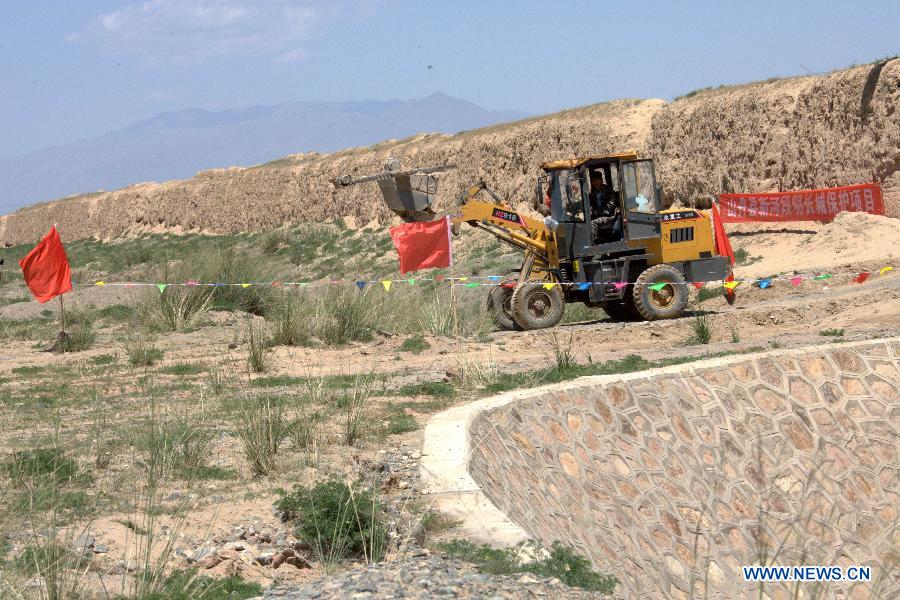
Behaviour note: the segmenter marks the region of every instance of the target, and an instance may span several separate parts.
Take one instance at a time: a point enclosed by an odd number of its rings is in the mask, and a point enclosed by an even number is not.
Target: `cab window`
[[[651,214],[658,212],[658,201],[652,164],[650,160],[644,161],[627,162],[622,165],[622,184],[624,188],[627,211]]]
[[[563,171],[560,175],[563,192],[564,215],[567,222],[584,222],[584,200],[581,176],[579,171]]]

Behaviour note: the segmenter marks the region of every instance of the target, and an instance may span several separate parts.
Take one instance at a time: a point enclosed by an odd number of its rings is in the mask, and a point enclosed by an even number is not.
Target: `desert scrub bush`
[[[34,449],[16,451],[3,462],[3,470],[10,478],[14,484],[21,485],[32,480],[46,480],[58,484],[66,483],[74,478],[78,470],[77,463],[71,458],[66,456],[60,447],[43,447]]]
[[[163,351],[157,348],[152,338],[144,335],[135,335],[124,339],[122,343],[122,347],[127,357],[130,365],[138,367],[150,367],[163,358]]]
[[[388,415],[384,424],[384,432],[389,435],[395,435],[417,430],[420,427],[414,417],[404,412],[395,412]]]
[[[205,286],[169,285],[160,292],[150,292],[145,302],[144,307],[145,322],[149,324],[150,328],[159,331],[184,331],[196,328],[208,314],[212,304],[214,288]]]
[[[281,443],[289,433],[289,424],[285,419],[283,406],[279,401],[266,396],[260,397],[246,397],[242,399],[238,413],[237,435],[242,442],[244,454],[254,475],[266,476],[276,468],[276,457]]]
[[[571,332],[564,343],[554,331],[550,336],[553,352],[554,368],[558,370],[569,370],[576,366],[577,362],[572,348],[573,344],[574,336]]]
[[[355,341],[369,341],[373,338],[374,318],[382,308],[381,304],[373,300],[372,295],[369,291],[343,288],[332,288],[326,292],[322,299],[316,318],[319,323],[318,328],[318,336],[323,342],[333,345],[340,345]]]
[[[695,314],[691,322],[692,332],[691,342],[706,345],[711,341],[713,332],[711,320],[708,313],[695,307]]]
[[[426,297],[422,304],[422,313],[419,318],[421,331],[435,335],[448,336],[459,336],[465,338],[478,338],[491,332],[495,327],[493,317],[482,295],[459,286],[452,295],[448,289],[435,288],[430,299]]]
[[[276,346],[306,346],[310,344],[313,328],[311,315],[312,309],[311,304],[307,297],[303,296],[296,292],[283,291],[279,296],[278,300],[267,319],[270,323],[270,344]]]
[[[237,575],[233,575],[220,579],[203,576],[192,570],[179,570],[169,574],[157,584],[158,589],[147,594],[140,596],[140,600],[241,600],[261,596],[263,592],[262,586],[258,583],[247,581]],[[127,596],[120,596],[115,600],[125,600]]]
[[[247,341],[248,341],[248,353],[247,362],[248,366],[253,372],[260,373],[264,372],[268,369],[269,363],[268,350],[269,346],[269,342],[264,331],[259,328],[254,328],[251,323],[249,330]]]
[[[374,387],[376,379],[373,375],[357,375],[351,387],[342,389],[336,392],[333,398],[336,405],[343,410],[343,440],[346,445],[353,445],[367,433],[371,423],[370,404],[371,398],[374,394]]]
[[[846,331],[842,328],[839,329],[833,328],[831,329],[824,329],[819,331],[819,335],[825,337],[843,337]]]
[[[570,586],[608,594],[613,592],[618,582],[614,576],[601,574],[592,570],[589,562],[583,557],[574,553],[571,549],[555,542],[549,552],[545,551],[535,542],[520,544],[513,548],[495,549],[486,544],[478,546],[467,540],[454,540],[439,545],[440,550],[450,556],[477,564],[482,572],[497,574],[509,574],[527,572],[542,577],[555,577]],[[530,560],[523,560],[523,555],[536,557]]]
[[[193,479],[195,475],[204,471],[214,434],[205,424],[205,416],[201,414],[181,415],[171,421],[153,421],[143,429],[143,438],[140,442],[143,449],[152,455],[163,464],[175,469],[186,479]]]
[[[424,351],[430,349],[431,345],[427,342],[421,334],[416,334],[404,340],[400,347],[400,351],[409,352],[415,354],[419,354]]]
[[[275,505],[284,520],[296,524],[296,534],[314,549],[320,561],[327,566],[347,558],[360,558],[370,562],[377,562],[383,557],[386,533],[380,503],[371,490],[355,490],[344,481],[330,480],[311,487],[298,485],[290,492],[283,493]]]
[[[93,346],[96,338],[96,333],[92,323],[80,323],[67,328],[66,334],[62,337],[58,346],[58,351],[63,352],[77,352],[89,349]]]

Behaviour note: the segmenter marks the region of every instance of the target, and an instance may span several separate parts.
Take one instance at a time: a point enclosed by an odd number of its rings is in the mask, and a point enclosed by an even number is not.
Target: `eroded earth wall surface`
[[[717,192],[762,192],[882,180],[890,216],[900,215],[900,59],[825,74],[700,91],[669,104],[661,100],[620,100],[454,135],[429,134],[331,154],[296,154],[263,165],[203,171],[190,180],[139,184],[120,190],[82,195],[33,206],[0,218],[0,244],[33,243],[57,222],[64,239],[103,238],[154,231],[228,233],[269,229],[285,224],[325,221],[352,215],[359,224],[395,218],[384,206],[375,186],[370,184],[337,191],[328,182],[341,173],[361,175],[379,172],[389,157],[400,157],[406,167],[456,163],[459,170],[442,175],[437,200],[437,208],[445,208],[469,185],[483,179],[517,206],[529,205],[541,162],[572,156],[636,149],[659,160],[659,176],[667,202],[704,207]]]
[[[539,394],[478,414],[469,425],[470,474],[496,506],[530,534],[549,544],[558,540],[588,557],[599,571],[615,574],[621,583],[617,591],[632,597],[755,597],[756,587],[742,582],[741,566],[764,563],[783,565],[871,565],[874,582],[863,584],[827,584],[825,596],[898,597],[898,428],[900,424],[900,337],[890,340],[772,352],[744,360],[723,359],[721,364],[601,384],[573,383],[570,389]],[[784,584],[766,584],[769,597],[793,597],[793,589]]]

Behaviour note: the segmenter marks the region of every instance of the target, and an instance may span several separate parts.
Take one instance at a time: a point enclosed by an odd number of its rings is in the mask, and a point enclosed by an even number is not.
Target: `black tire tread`
[[[648,268],[639,275],[632,288],[632,298],[635,309],[646,321],[677,318],[683,313],[687,303],[688,295],[684,278],[678,270],[667,264],[663,263]],[[643,294],[646,286],[665,281],[674,283],[676,292],[680,297],[678,301],[680,307],[676,310],[664,315],[659,314],[655,312],[643,302]],[[663,275],[667,276],[664,280]]]

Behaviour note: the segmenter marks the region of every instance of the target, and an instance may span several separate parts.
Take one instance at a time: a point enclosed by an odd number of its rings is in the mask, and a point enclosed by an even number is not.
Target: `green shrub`
[[[77,352],[86,350],[92,347],[96,338],[96,334],[92,323],[83,323],[70,326],[58,349],[63,352]]]
[[[245,455],[254,474],[264,476],[273,471],[276,465],[276,457],[281,442],[289,433],[289,425],[284,416],[284,412],[281,403],[268,397],[249,397],[243,399],[239,416],[239,424],[236,432],[243,445]]]
[[[530,555],[536,555],[541,546],[534,543],[521,544],[514,548],[495,549],[487,545],[478,546],[467,540],[455,540],[439,545],[440,549],[448,555],[477,564],[481,571],[494,574],[509,574],[525,572],[548,578],[555,577],[570,586],[608,594],[613,592],[618,582],[614,576],[601,574],[592,570],[589,562],[583,557],[576,554],[569,548],[558,543],[554,543],[547,556],[524,562],[520,557],[529,553],[522,550],[531,550]]]
[[[198,326],[208,313],[211,307],[215,288],[204,286],[168,286],[161,292],[152,292],[145,304],[145,313],[151,327],[159,331],[183,331],[192,329]]]
[[[431,348],[431,345],[426,341],[422,335],[417,334],[407,339],[400,345],[400,351],[409,352],[416,354],[419,354],[424,351]]]
[[[713,331],[710,316],[705,312],[697,309],[691,325],[693,331],[692,340],[693,342],[705,345],[711,341]]]
[[[141,335],[128,338],[123,342],[123,348],[128,358],[129,363],[133,366],[147,367],[152,365],[162,359],[163,355],[163,351],[157,348],[151,339]]]
[[[61,449],[56,447],[48,447],[17,451],[3,463],[3,469],[14,483],[20,484],[30,480],[44,480],[60,484],[68,482],[74,478],[78,470],[77,464],[72,458],[66,457]]]
[[[270,319],[272,323],[270,343],[275,346],[309,346],[313,329],[310,304],[305,297],[285,292],[281,294],[277,306],[272,310]]]
[[[321,320],[318,336],[325,342],[332,345],[340,345],[355,341],[371,341],[374,325],[373,318],[380,308],[371,301],[369,291],[361,291],[354,289],[338,288],[329,290],[324,295],[320,312],[318,316]]]
[[[260,584],[243,580],[240,576],[234,575],[221,579],[198,575],[194,570],[179,570],[171,573],[159,585],[159,590],[142,596],[141,600],[242,600],[263,595],[263,589]],[[124,596],[116,600],[125,600]],[[149,578],[156,575],[149,573]]]
[[[395,435],[417,430],[419,426],[414,417],[403,412],[399,412],[390,415],[387,419],[387,423],[385,427],[386,434]]]
[[[362,558],[370,562],[376,562],[383,557],[385,535],[380,504],[370,491],[354,491],[346,482],[331,480],[312,487],[296,486],[292,492],[283,494],[275,505],[285,520],[296,523],[296,534],[315,550],[324,563],[347,558]]]
[[[838,329],[828,329],[820,330],[819,333],[820,336],[831,337],[843,337],[846,331],[842,328]]]
[[[133,306],[122,304],[112,304],[96,311],[97,316],[114,322],[125,322],[130,320],[135,314],[135,310]]]
[[[180,376],[189,375],[194,375],[205,372],[207,369],[206,365],[199,363],[176,363],[163,368],[160,371],[161,373]]]
[[[250,369],[254,372],[260,373],[267,371],[269,361],[267,352],[269,344],[264,332],[250,325],[248,340],[248,355],[247,362]]]

